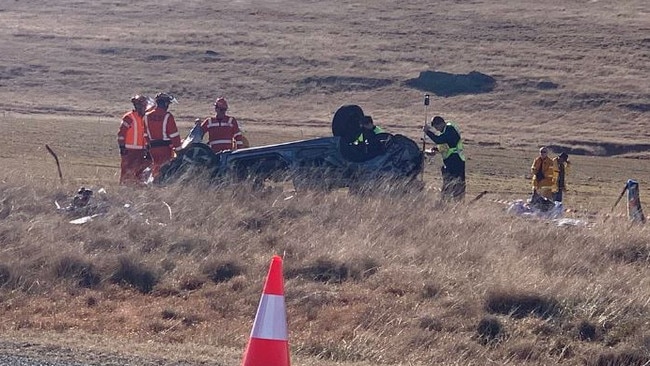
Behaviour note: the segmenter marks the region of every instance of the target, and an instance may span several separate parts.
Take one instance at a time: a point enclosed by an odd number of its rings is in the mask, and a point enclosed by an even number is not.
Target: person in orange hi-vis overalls
[[[180,135],[173,115],[168,110],[170,103],[177,101],[172,95],[165,93],[160,93],[155,96],[156,107],[145,114],[144,121],[146,131],[148,139],[149,152],[152,160],[152,164],[151,168],[153,177],[156,178],[160,171],[160,167],[169,161],[174,157],[175,150],[180,148],[181,144]]]
[[[218,97],[214,104],[216,116],[207,118],[201,123],[201,129],[204,134],[208,132],[208,142],[213,152],[217,153],[226,150],[235,150],[246,147],[245,142],[237,121],[234,117],[226,115],[228,107],[228,102],[222,97]]]
[[[147,158],[146,141],[146,133],[143,120],[148,102],[148,97],[141,95],[136,95],[131,98],[134,109],[123,116],[117,135],[117,140],[121,159],[120,184],[137,184],[142,183],[142,179],[141,175],[148,166],[149,162]]]

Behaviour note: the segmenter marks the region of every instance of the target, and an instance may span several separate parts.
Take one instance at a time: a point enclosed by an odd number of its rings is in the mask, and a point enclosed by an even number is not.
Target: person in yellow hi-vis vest
[[[466,189],[465,168],[465,156],[463,150],[463,142],[461,136],[459,127],[453,122],[447,122],[440,116],[435,116],[431,121],[431,126],[425,125],[423,130],[432,141],[438,145],[434,149],[442,154],[443,164],[441,169],[443,184],[441,191],[442,199],[452,199],[460,201],[464,199]],[[437,130],[440,134],[435,134],[433,129]]]

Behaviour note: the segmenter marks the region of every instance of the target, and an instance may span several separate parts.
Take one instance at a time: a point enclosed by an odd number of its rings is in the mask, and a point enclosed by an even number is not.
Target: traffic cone
[[[288,332],[286,318],[286,310],[284,297],[282,267],[282,258],[277,255],[273,256],[258,308],[249,341],[243,356],[242,366],[290,366],[290,359],[288,341]]]

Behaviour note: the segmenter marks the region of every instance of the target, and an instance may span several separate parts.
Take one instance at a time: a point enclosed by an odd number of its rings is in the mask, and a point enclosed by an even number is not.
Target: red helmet
[[[216,109],[228,110],[228,104],[224,97],[220,97],[218,98],[217,98],[214,104],[215,108]]]
[[[148,102],[148,98],[146,96],[142,95],[136,95],[131,98],[131,102],[132,102],[134,106],[139,105],[146,106]]]

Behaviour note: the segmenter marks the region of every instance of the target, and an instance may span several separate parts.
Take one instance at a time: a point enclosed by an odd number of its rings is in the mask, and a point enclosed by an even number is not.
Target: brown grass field
[[[271,255],[283,253],[292,363],[296,365],[650,365],[650,245],[646,226],[632,225],[623,217],[625,202],[609,213],[627,178],[640,181],[642,203],[650,180],[650,131],[650,3],[641,0],[399,1],[236,0],[232,1],[10,0],[0,3],[0,167],[0,354],[24,354],[39,358],[69,359],[88,364],[236,365],[241,362]],[[468,198],[486,190],[491,193],[473,205],[438,205],[439,157],[425,166],[425,191],[402,196],[360,197],[341,192],[299,193],[277,186],[258,193],[245,187],[209,187],[200,182],[159,188],[132,189],[118,186],[119,160],[115,136],[121,115],[131,108],[129,98],[136,93],[152,94],[169,90],[180,100],[171,109],[185,134],[195,118],[211,115],[213,98],[224,95],[254,146],[329,135],[332,114],[340,104],[357,103],[385,129],[419,140],[424,119],[439,114],[461,125],[468,155]],[[587,226],[559,227],[545,220],[529,220],[508,215],[500,201],[526,198],[530,191],[529,167],[542,144],[572,152],[566,216],[586,220]],[[491,92],[433,98],[425,112],[421,91],[406,84],[426,70],[462,74],[477,71],[497,79]],[[76,216],[56,212],[54,201],[65,204],[81,185],[94,190],[93,204],[107,213],[84,226],[68,224]],[[60,182],[46,143],[60,155],[64,180]]]

